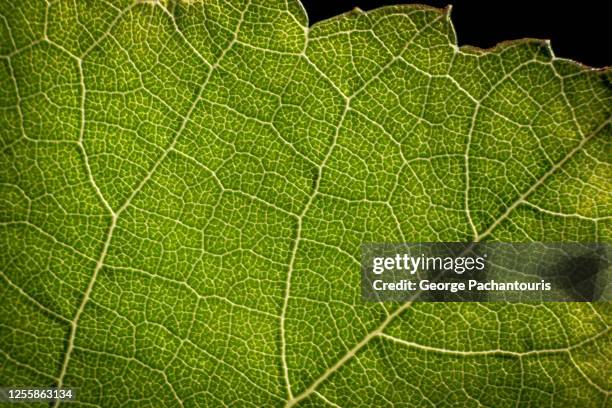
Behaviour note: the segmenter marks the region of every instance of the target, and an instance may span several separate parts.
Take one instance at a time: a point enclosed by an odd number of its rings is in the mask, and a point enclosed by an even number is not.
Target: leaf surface
[[[611,159],[612,74],[555,57],[547,41],[527,40],[504,43],[489,51],[457,46],[449,11],[416,6],[387,7],[366,13],[357,10],[310,27],[299,1],[250,1],[102,2],[0,2],[0,144],[0,384],[11,386],[56,386],[77,388],[77,401],[85,406],[492,406],[607,406],[611,387],[609,323],[612,315],[609,303],[559,304],[448,303],[366,304],[360,300],[359,248],[362,242],[493,241],[610,241],[612,236]]]

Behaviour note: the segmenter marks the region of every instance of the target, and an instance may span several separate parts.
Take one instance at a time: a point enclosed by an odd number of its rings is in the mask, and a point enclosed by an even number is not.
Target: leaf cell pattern
[[[433,406],[560,406],[609,406],[611,344],[609,303],[560,304],[448,303],[363,304],[359,296],[359,249],[362,242],[476,241],[610,241],[612,212],[610,146],[612,108],[611,70],[593,69],[556,57],[546,41],[526,40],[504,43],[489,51],[457,46],[449,11],[417,6],[392,6],[365,13],[357,10],[311,26],[298,0],[202,1],[1,1],[0,6],[0,243],[0,384],[11,386],[53,386],[77,388],[77,406]]]

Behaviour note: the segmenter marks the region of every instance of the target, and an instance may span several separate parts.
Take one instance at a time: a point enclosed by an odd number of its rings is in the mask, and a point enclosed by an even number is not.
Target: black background
[[[487,2],[449,0],[445,1],[425,0],[417,2],[403,0],[331,0],[323,1],[301,0],[309,16],[310,25],[358,7],[363,10],[370,10],[384,5],[418,3],[441,8],[450,3],[453,7],[451,16],[457,35],[459,45],[471,45],[483,48],[488,48],[502,41],[530,37],[550,40],[554,52],[557,57],[569,58],[593,67],[612,66],[612,10],[607,1],[580,1],[576,2],[561,0],[554,2],[540,0],[522,1],[518,0],[512,1],[491,0]]]

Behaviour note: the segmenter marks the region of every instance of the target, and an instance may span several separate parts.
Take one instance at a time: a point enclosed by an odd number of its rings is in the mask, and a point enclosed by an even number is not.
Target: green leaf
[[[0,243],[0,384],[15,387],[72,387],[82,406],[230,406],[607,406],[611,384],[610,303],[558,304],[451,303],[365,304],[360,299],[359,247],[364,242],[471,241],[610,241],[612,234],[611,162],[612,70],[594,70],[554,56],[547,41],[525,40],[503,43],[489,51],[457,46],[449,11],[416,6],[387,7],[366,13],[357,10],[310,27],[298,0],[126,2],[12,1],[0,1]]]

